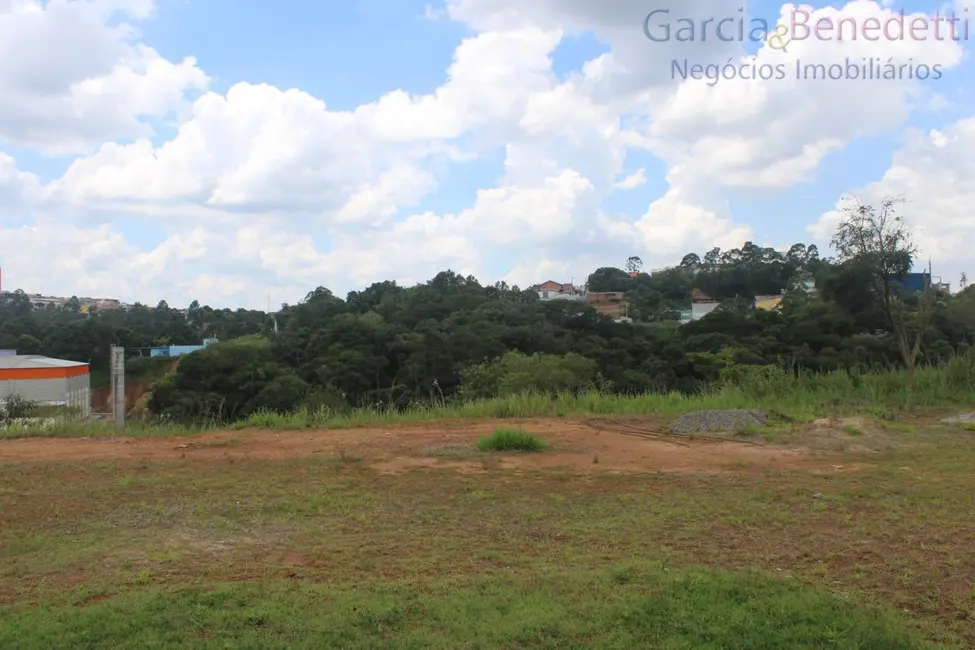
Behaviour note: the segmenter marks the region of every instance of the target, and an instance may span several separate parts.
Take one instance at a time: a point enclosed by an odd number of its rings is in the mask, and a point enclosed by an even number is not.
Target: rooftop
[[[12,356],[0,356],[0,369],[25,369],[58,368],[84,366],[89,365],[87,363],[51,358],[38,355],[16,355]]]

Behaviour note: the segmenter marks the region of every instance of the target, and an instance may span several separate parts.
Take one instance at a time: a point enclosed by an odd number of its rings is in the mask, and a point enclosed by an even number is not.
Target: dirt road
[[[543,454],[506,454],[490,457],[504,467],[527,468],[564,467],[585,471],[669,471],[715,473],[751,468],[803,468],[830,467],[831,459],[803,450],[720,442],[679,439],[648,439],[594,428],[585,422],[553,419],[517,421],[466,420],[432,422],[419,425],[339,429],[223,431],[191,436],[160,438],[37,438],[0,441],[0,462],[36,462],[124,460],[139,461],[172,461],[186,459],[218,461],[232,459],[273,460],[317,456],[343,456],[361,460],[384,472],[402,471],[415,467],[440,467],[483,472],[486,457],[472,453],[472,442],[499,426],[519,427],[550,442],[554,449]],[[652,422],[642,422],[646,428],[654,427]]]

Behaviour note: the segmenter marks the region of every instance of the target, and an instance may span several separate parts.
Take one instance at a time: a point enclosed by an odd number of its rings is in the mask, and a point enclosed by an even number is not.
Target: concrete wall
[[[538,291],[539,299],[543,301],[560,300],[566,300],[580,302],[585,301],[585,296],[582,294],[575,294],[561,293],[549,291]]]
[[[699,320],[716,309],[720,303],[713,302],[711,303],[692,303],[691,316],[691,320]]]

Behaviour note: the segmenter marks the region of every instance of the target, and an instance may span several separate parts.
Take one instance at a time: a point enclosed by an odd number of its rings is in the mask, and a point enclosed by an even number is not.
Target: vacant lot
[[[975,433],[940,425],[933,416],[904,423],[839,420],[757,431],[731,442],[659,436],[663,421],[504,420],[551,443],[543,453],[477,453],[475,443],[501,422],[460,421],[354,430],[234,431],[173,438],[0,440],[0,648],[206,647],[493,648],[741,648],[828,647],[875,649],[975,646]]]

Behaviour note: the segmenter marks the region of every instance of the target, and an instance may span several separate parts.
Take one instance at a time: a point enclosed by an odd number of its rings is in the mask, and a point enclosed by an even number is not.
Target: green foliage
[[[210,423],[296,413],[342,415],[358,412],[424,412],[502,397],[501,405],[515,404],[520,395],[557,395],[596,391],[620,395],[669,394],[698,395],[726,386],[777,386],[780,377],[843,371],[853,376],[905,367],[902,344],[870,286],[872,270],[853,259],[838,265],[821,258],[815,247],[796,244],[786,254],[747,242],[739,249],[686,255],[678,267],[645,273],[636,257],[625,262],[629,272],[609,267],[597,269],[587,281],[591,291],[625,291],[633,323],[617,323],[580,301],[540,301],[536,292],[500,283],[488,286],[448,270],[413,288],[382,281],[341,299],[320,286],[295,305],[285,305],[275,316],[279,333],[273,334],[271,320],[262,312],[215,310],[194,303],[184,313],[165,304],[87,315],[67,309],[35,309],[22,292],[0,295],[0,347],[92,362],[92,383],[107,379],[108,348],[114,343],[132,349],[166,343],[195,343],[212,334],[221,344],[185,357],[172,375],[157,381],[148,409],[163,421]],[[975,291],[969,290],[931,305],[930,325],[923,328],[918,367],[942,365],[975,346]],[[722,307],[703,319],[679,327],[675,320],[690,307],[693,287],[723,301]],[[165,362],[129,354],[129,377],[156,380]],[[792,288],[776,311],[753,310],[751,297]],[[800,287],[813,278],[822,291],[807,295]],[[919,308],[905,310],[906,323]]]
[[[509,395],[529,392],[544,393],[575,392],[594,387],[598,375],[596,362],[573,352],[560,356],[535,353],[530,356],[513,350],[497,360],[468,367],[461,371],[460,397],[471,399]]]
[[[167,371],[174,360],[170,358],[143,356],[129,356],[125,361],[125,375],[127,380],[132,381],[144,381],[156,379],[162,377]]]
[[[274,361],[267,339],[250,337],[227,342],[222,342],[182,357],[177,371],[157,383],[149,401],[150,410],[163,418],[178,422],[235,419],[243,417],[263,408],[280,407],[287,403],[297,404],[307,393],[307,386],[285,366]]]
[[[522,451],[527,452],[542,451],[549,447],[548,443],[521,429],[509,428],[497,428],[491,434],[480,439],[477,443],[477,450],[484,452]]]
[[[19,395],[10,395],[0,399],[0,425],[7,425],[16,420],[31,417],[37,410],[37,404]]]

